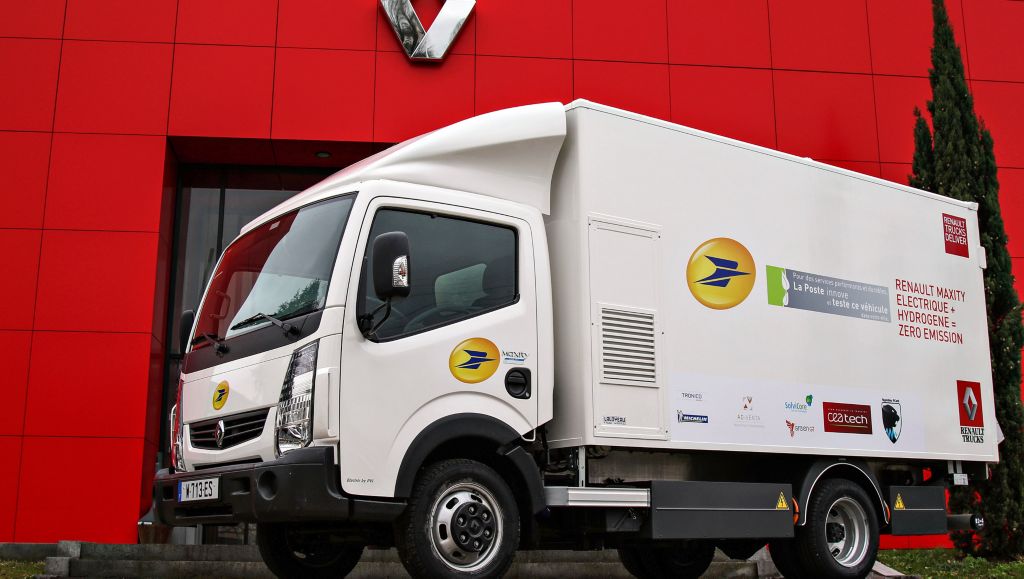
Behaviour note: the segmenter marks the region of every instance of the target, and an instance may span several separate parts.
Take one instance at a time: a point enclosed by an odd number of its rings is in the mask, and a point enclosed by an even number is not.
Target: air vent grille
[[[657,386],[656,358],[656,335],[655,318],[653,313],[632,311],[602,307],[600,311],[601,351],[601,371],[602,381],[608,383],[620,383]]]

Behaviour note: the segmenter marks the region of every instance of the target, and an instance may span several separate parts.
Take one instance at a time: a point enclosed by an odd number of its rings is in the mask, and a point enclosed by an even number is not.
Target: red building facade
[[[905,183],[912,155],[912,110],[929,98],[930,0],[480,0],[443,63],[410,63],[375,0],[0,0],[0,262],[4,276],[0,294],[0,541],[45,542],[68,539],[134,543],[138,516],[148,510],[159,441],[165,368],[170,265],[179,167],[199,163],[223,163],[266,167],[343,165],[383,146],[480,113],[519,104],[587,98]],[[994,135],[1011,253],[1024,273],[1024,165],[1024,57],[1018,39],[1024,24],[1024,2],[1013,0],[947,0],[979,112]],[[443,0],[415,0],[414,5],[428,26]]]

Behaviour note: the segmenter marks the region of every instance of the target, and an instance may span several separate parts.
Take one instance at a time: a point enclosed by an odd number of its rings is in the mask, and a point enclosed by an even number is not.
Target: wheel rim
[[[840,565],[850,568],[855,567],[864,560],[868,552],[870,528],[866,511],[857,501],[848,497],[843,497],[836,500],[829,508],[824,527],[827,546],[832,556]]]
[[[503,536],[502,512],[493,496],[487,489],[476,483],[462,482],[450,486],[441,493],[432,505],[428,531],[434,551],[444,563],[452,569],[465,572],[474,571],[485,566],[495,558]]]

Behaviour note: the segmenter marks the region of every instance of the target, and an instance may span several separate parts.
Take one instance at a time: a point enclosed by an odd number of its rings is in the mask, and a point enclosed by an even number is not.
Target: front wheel
[[[396,523],[396,545],[403,564],[411,576],[418,578],[486,578],[503,576],[510,566],[519,544],[520,522],[517,503],[509,486],[492,468],[479,462],[465,459],[453,459],[439,462],[428,467],[419,475],[407,508]]]
[[[262,558],[269,569],[278,577],[282,579],[302,578],[321,579],[344,577],[352,571],[360,559],[363,551],[363,545],[358,545],[332,542],[329,534],[306,531],[298,525],[279,523],[260,523],[257,527],[257,543]]]

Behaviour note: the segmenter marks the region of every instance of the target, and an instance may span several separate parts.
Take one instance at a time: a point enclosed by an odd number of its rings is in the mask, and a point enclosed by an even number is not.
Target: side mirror
[[[374,284],[374,291],[379,299],[386,301],[394,297],[407,297],[410,292],[410,245],[407,235],[403,232],[389,232],[378,235],[372,242],[372,261],[371,268]]]
[[[179,352],[182,356],[185,354],[187,348],[191,330],[195,320],[195,312],[192,310],[187,310],[182,313],[179,324],[179,333],[180,337]]]

